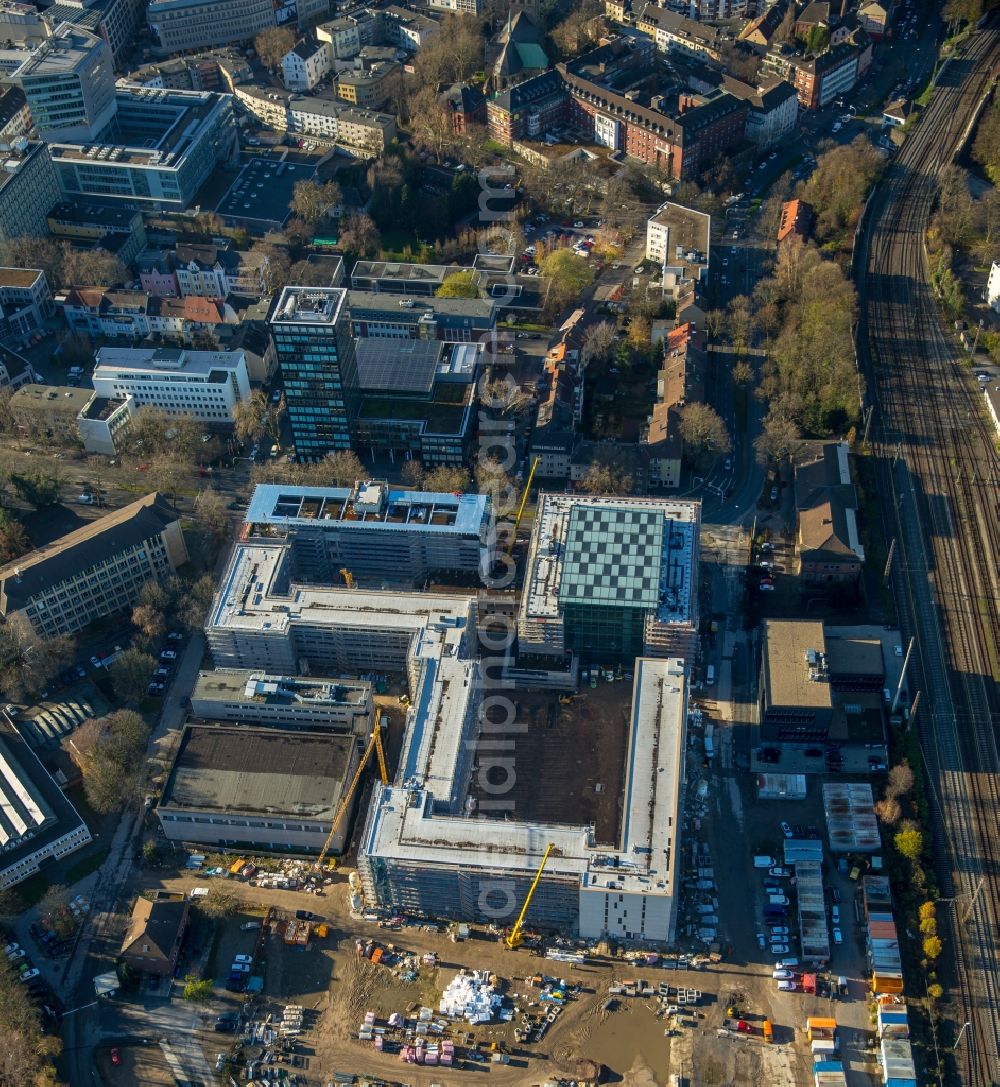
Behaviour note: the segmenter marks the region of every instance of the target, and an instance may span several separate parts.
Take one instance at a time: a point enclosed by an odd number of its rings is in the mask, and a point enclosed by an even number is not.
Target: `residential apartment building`
[[[331,47],[326,41],[304,38],[297,43],[293,49],[286,54],[281,63],[283,84],[287,90],[298,92],[310,91],[330,72],[333,60]]]
[[[764,739],[782,741],[813,741],[826,739],[833,719],[833,700],[823,624],[819,621],[803,620],[763,620],[763,640],[759,689],[761,729]]]
[[[57,297],[56,304],[61,308],[67,324],[72,330],[95,337],[138,342],[150,336],[161,338],[166,342],[201,348],[205,350],[220,346],[223,338],[227,338],[227,326],[236,326],[240,320],[232,307],[218,299],[196,297],[180,298],[156,298],[144,291],[74,288]]]
[[[25,95],[33,123],[44,142],[88,142],[96,140],[114,118],[116,110],[114,75],[110,50],[102,39],[65,22],[34,50],[12,77],[21,87]]]
[[[352,107],[341,101],[303,96],[292,96],[287,105],[287,127],[290,132],[315,137],[321,141],[327,141],[348,152],[363,155],[379,155],[396,137],[396,119],[391,114]]]
[[[18,85],[0,86],[0,142],[12,145],[18,138],[26,135],[30,129],[31,119],[24,93]]]
[[[48,863],[66,857],[92,840],[88,827],[75,808],[26,742],[16,731],[0,732],[0,890],[12,888],[38,872]]]
[[[725,35],[718,29],[648,2],[636,16],[635,25],[637,30],[650,36],[660,52],[718,61],[720,57],[720,47]]]
[[[347,488],[306,488],[281,485],[257,485],[245,515],[246,528],[242,536],[245,540],[284,538],[290,542],[293,576],[307,583],[340,583],[342,569],[348,569],[356,583],[421,582],[439,574],[483,576],[493,566],[495,541],[495,517],[489,495],[392,490],[384,481],[368,480]]]
[[[96,619],[129,611],[146,581],[164,579],[189,560],[179,514],[156,492],[102,517],[0,568],[0,612],[6,620],[21,614],[42,637],[76,633]]]
[[[43,327],[44,321],[53,314],[55,308],[45,273],[38,269],[0,268],[0,339],[11,337],[27,336]]]
[[[140,896],[134,904],[129,924],[119,953],[125,964],[139,976],[146,974],[172,978],[179,959],[181,946],[189,921],[190,904],[182,899],[153,901]]]
[[[330,730],[368,736],[373,712],[372,686],[368,682],[321,676],[290,676],[243,669],[215,669],[199,672],[191,694],[190,707],[194,715],[205,720],[305,728],[311,731]]]
[[[861,575],[866,553],[860,539],[857,519],[858,499],[851,477],[848,445],[844,442],[825,443],[818,458],[795,464],[795,501],[797,520],[797,544],[798,574],[804,581],[819,585],[855,584]]]
[[[233,42],[250,42],[258,33],[276,24],[275,9],[271,0],[150,0],[147,9],[147,22],[155,40],[154,51],[160,55],[210,48]]]
[[[710,258],[711,236],[711,216],[668,200],[647,222],[645,259],[659,264],[663,270],[664,286],[671,288],[684,281],[698,282],[707,277]]]
[[[60,190],[65,198],[98,197],[104,200],[121,200],[145,210],[186,210],[205,181],[220,163],[232,161],[238,150],[231,96],[206,92],[163,90],[121,87],[115,93],[116,110],[113,134],[101,138],[108,142],[54,142],[48,146]]]
[[[188,416],[215,426],[233,425],[235,405],[250,396],[250,388],[245,357],[242,352],[204,351],[162,347],[136,347],[130,348],[102,347],[97,350],[93,379],[95,392],[110,399],[122,399],[132,395],[137,409],[148,405],[158,408],[171,416]]]
[[[288,286],[284,288],[270,319],[271,331],[284,380],[286,408],[295,441],[297,455],[301,458],[320,458],[333,451],[351,448],[351,432],[358,405],[358,382],[353,340],[351,336],[348,292],[341,288],[309,288]]]
[[[47,218],[49,211],[62,199],[48,148],[42,143],[30,143],[21,136],[9,151],[5,152],[4,168],[0,173],[0,241],[17,238],[25,235],[44,236],[47,232]]]
[[[837,97],[851,91],[857,79],[859,52],[853,44],[844,42],[815,57],[793,58],[790,62],[791,71],[789,75],[798,95],[799,102],[803,109],[812,110],[825,108]]]
[[[748,106],[745,134],[747,139],[761,149],[773,147],[783,142],[793,134],[797,127],[799,104],[796,89],[789,81],[776,76],[767,77],[756,86],[747,83],[725,74],[722,84],[723,89],[730,94],[746,102]]]
[[[435,339],[458,343],[483,341],[495,331],[497,316],[497,302],[491,299],[401,298],[397,295],[350,290],[347,295],[351,324],[356,337],[372,337],[398,339]]]
[[[125,265],[130,265],[146,245],[147,239],[143,216],[138,210],[124,206],[114,206],[81,201],[62,201],[53,208],[47,218],[49,230],[55,237],[64,239],[79,247],[89,245],[116,255]]]
[[[402,76],[402,67],[395,61],[374,61],[353,70],[341,71],[335,78],[334,89],[337,96],[355,106],[369,110],[378,110],[382,108],[399,87]]]
[[[321,43],[326,43],[330,49],[331,60],[350,60],[360,52],[361,42],[358,19],[352,15],[347,15],[319,24],[315,29],[316,36]]]
[[[440,31],[440,22],[421,13],[395,4],[381,9],[372,9],[372,15],[378,17],[378,31],[384,44],[394,45],[413,53],[418,51],[434,36]],[[460,11],[466,10],[466,5],[475,4],[478,0],[457,0]]]

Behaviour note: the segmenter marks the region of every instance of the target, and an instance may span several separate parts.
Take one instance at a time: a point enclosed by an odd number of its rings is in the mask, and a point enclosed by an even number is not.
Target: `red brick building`
[[[485,125],[487,119],[486,100],[481,90],[467,83],[438,84],[438,100],[443,114],[449,123],[452,132],[459,135],[468,131],[470,125],[474,124]]]

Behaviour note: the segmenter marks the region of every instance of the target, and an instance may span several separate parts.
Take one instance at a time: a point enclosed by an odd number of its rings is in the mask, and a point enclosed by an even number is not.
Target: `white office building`
[[[125,348],[103,347],[97,351],[93,380],[96,395],[122,401],[131,395],[136,410],[149,404],[172,416],[190,416],[204,423],[219,425],[232,424],[235,405],[249,396],[250,386],[245,355],[243,351],[195,351],[177,348],[149,347]]]
[[[11,77],[23,89],[34,125],[45,142],[92,141],[110,124],[116,113],[115,83],[110,50],[102,38],[64,22],[50,38],[43,41]]]

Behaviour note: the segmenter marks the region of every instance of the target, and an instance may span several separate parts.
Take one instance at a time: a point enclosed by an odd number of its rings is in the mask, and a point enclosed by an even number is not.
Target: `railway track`
[[[862,304],[858,329],[858,358],[867,379],[883,515],[900,557],[893,572],[903,623],[917,638],[923,706],[916,721],[930,781],[935,853],[949,910],[941,918],[954,958],[965,1029],[959,1051],[963,1082],[971,1087],[1000,1083],[1000,825],[1000,758],[997,747],[1000,617],[997,557],[1000,553],[1000,463],[989,426],[983,418],[967,365],[944,329],[929,283],[924,239],[937,193],[937,173],[953,158],[996,73],[1000,51],[1000,31],[989,27],[975,35],[965,56],[947,66],[931,104],[873,197],[858,252],[857,277]]]

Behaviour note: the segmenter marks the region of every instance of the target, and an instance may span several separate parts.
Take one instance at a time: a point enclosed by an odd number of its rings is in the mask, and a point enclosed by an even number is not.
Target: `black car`
[[[297,909],[295,915],[298,920],[313,920],[315,915],[312,911],[301,909]]]
[[[234,1015],[224,1015],[218,1017],[214,1025],[215,1032],[232,1033],[236,1031],[238,1027],[238,1017]]]

